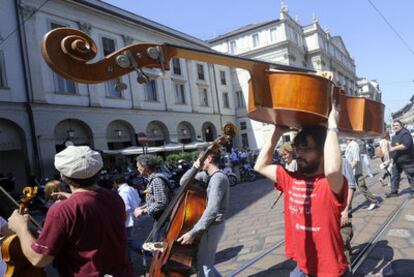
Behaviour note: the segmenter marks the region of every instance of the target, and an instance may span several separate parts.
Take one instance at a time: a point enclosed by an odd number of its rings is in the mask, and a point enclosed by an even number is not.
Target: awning
[[[193,142],[188,144],[174,143],[170,143],[162,146],[154,147],[146,147],[146,153],[153,153],[170,152],[188,150],[192,150],[203,149],[209,146],[209,142],[200,141],[198,142]],[[107,155],[139,155],[144,153],[142,146],[132,146],[127,148],[116,150],[103,150],[102,152]]]

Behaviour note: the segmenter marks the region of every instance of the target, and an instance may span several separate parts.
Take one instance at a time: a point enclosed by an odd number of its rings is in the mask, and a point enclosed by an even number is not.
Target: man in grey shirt
[[[375,197],[369,190],[367,186],[363,175],[362,166],[360,155],[360,149],[358,143],[351,138],[346,138],[345,141],[347,145],[345,152],[345,158],[350,162],[354,172],[355,179],[357,183],[358,188],[369,202],[370,204],[367,210],[372,210],[376,208],[379,204]]]
[[[227,176],[219,169],[220,155],[215,153],[208,155],[203,164],[201,164],[199,158],[193,165],[194,168],[204,170],[196,175],[195,179],[207,183],[207,206],[203,214],[199,220],[190,231],[181,236],[177,241],[183,244],[189,244],[193,243],[194,239],[201,236],[198,249],[197,262],[198,276],[214,277],[221,276],[214,266],[215,262],[215,254],[217,249],[218,243],[224,232],[225,224],[224,225],[225,215],[229,205],[229,182]],[[187,181],[191,174],[191,169],[183,175],[180,184],[182,185]]]

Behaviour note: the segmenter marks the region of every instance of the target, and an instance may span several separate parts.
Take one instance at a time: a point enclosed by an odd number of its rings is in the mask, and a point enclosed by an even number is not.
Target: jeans
[[[296,266],[292,272],[291,270],[289,277],[314,277],[313,275],[309,275],[300,270],[297,266]],[[347,271],[342,275],[339,277],[351,277],[352,275],[349,270],[348,268]]]
[[[156,220],[154,219],[152,231],[152,242],[160,242],[164,240],[165,239],[167,230],[166,231],[167,225],[165,222],[164,224],[157,233],[156,228],[157,223],[158,225],[158,220]]]
[[[133,227],[127,227],[126,229],[127,237],[128,255],[129,262],[132,264],[132,260],[131,260],[133,251],[134,252],[140,252],[141,250],[141,246],[137,240],[136,239],[137,235],[135,226],[131,226]]]
[[[219,241],[222,236],[224,232],[225,226],[224,222],[210,225],[201,238],[198,251],[197,260],[198,271],[197,276],[200,277],[221,277],[221,275],[214,266],[215,262],[215,255]]]
[[[393,167],[392,165],[391,180],[391,193],[398,193],[402,170],[406,174],[409,183],[413,191],[414,189],[414,164],[402,164],[394,162]]]

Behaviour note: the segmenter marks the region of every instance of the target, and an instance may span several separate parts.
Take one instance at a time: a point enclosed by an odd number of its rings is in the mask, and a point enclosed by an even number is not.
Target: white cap
[[[65,176],[70,178],[81,179],[86,179],[92,177],[98,173],[103,166],[103,162],[100,153],[91,149],[87,146],[68,146],[66,149],[56,154],[54,164],[57,170]]]

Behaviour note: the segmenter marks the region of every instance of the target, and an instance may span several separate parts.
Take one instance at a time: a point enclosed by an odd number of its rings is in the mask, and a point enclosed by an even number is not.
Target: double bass
[[[16,234],[13,234],[8,236],[2,241],[1,246],[1,252],[3,261],[6,263],[7,267],[4,277],[23,277],[27,276],[40,277],[45,277],[46,274],[43,268],[36,267],[31,264],[27,259],[23,253],[21,248],[20,241]],[[23,190],[23,195],[21,201],[22,202],[18,205],[19,209],[18,210],[20,214],[26,213],[26,209],[27,205],[37,194],[37,187],[25,187]],[[35,221],[31,219],[34,224],[40,229],[40,225]],[[3,193],[9,197],[9,195],[0,187]]]
[[[212,51],[203,50],[168,44],[140,43],[128,45],[106,56],[101,60],[91,63],[97,53],[96,43],[86,34],[78,30],[69,28],[57,28],[47,33],[42,40],[41,50],[46,63],[56,72],[65,78],[79,83],[94,84],[116,79],[133,71],[137,72],[137,82],[143,83],[149,80],[142,68],[156,68],[164,72],[169,70],[171,59],[176,57],[195,60],[247,70],[250,75],[248,101],[248,117],[254,120],[267,123],[283,125],[293,128],[300,129],[304,127],[317,125],[326,126],[331,106],[332,94],[341,105],[341,114],[338,126],[341,136],[368,138],[379,136],[383,133],[384,105],[378,102],[359,97],[348,96],[328,78],[318,75],[313,71],[308,69],[231,56]],[[155,259],[155,264],[151,266],[150,276],[189,276],[192,272],[194,249],[189,250],[171,241],[166,241],[153,246],[160,253],[170,253],[172,248],[177,251],[165,258],[164,254]],[[161,218],[163,222],[178,210],[174,206],[164,212]],[[193,207],[187,210],[185,214],[201,210],[204,202],[200,200],[200,207]],[[180,189],[181,200],[188,199],[183,196],[189,188],[185,186]]]
[[[189,177],[184,184],[183,183],[175,196],[161,216],[154,231],[159,231],[165,224],[166,228],[165,236],[161,242],[151,243],[147,242],[152,236],[151,232],[143,246],[145,250],[153,252],[153,256],[149,271],[149,275],[154,277],[171,276],[189,276],[196,273],[196,263],[195,259],[198,249],[198,237],[192,245],[183,245],[176,240],[180,237],[191,230],[201,217],[206,207],[207,203],[205,188],[196,183],[194,179],[199,170],[192,166]],[[229,123],[223,127],[224,134],[218,137],[203,153],[199,158],[201,165],[210,153],[219,153],[221,145],[229,145],[236,132],[236,128],[233,124]]]
[[[174,57],[196,60],[247,70],[250,74],[248,101],[248,118],[262,122],[283,125],[298,129],[307,126],[321,125],[326,126],[331,104],[331,94],[335,95],[341,104],[341,118],[338,126],[341,136],[364,138],[371,138],[381,136],[384,126],[384,107],[382,103],[361,97],[347,95],[328,78],[317,75],[314,71],[308,69],[231,56],[212,51],[202,50],[168,44],[137,43],[129,45],[116,51],[94,63],[88,63],[97,55],[97,48],[95,42],[86,34],[78,30],[69,28],[58,28],[51,31],[44,36],[41,47],[43,57],[51,68],[65,78],[81,83],[93,84],[107,81],[118,78],[133,71],[137,71],[137,81],[141,83],[149,79],[141,68],[160,68],[163,72],[170,69],[170,61]]]

